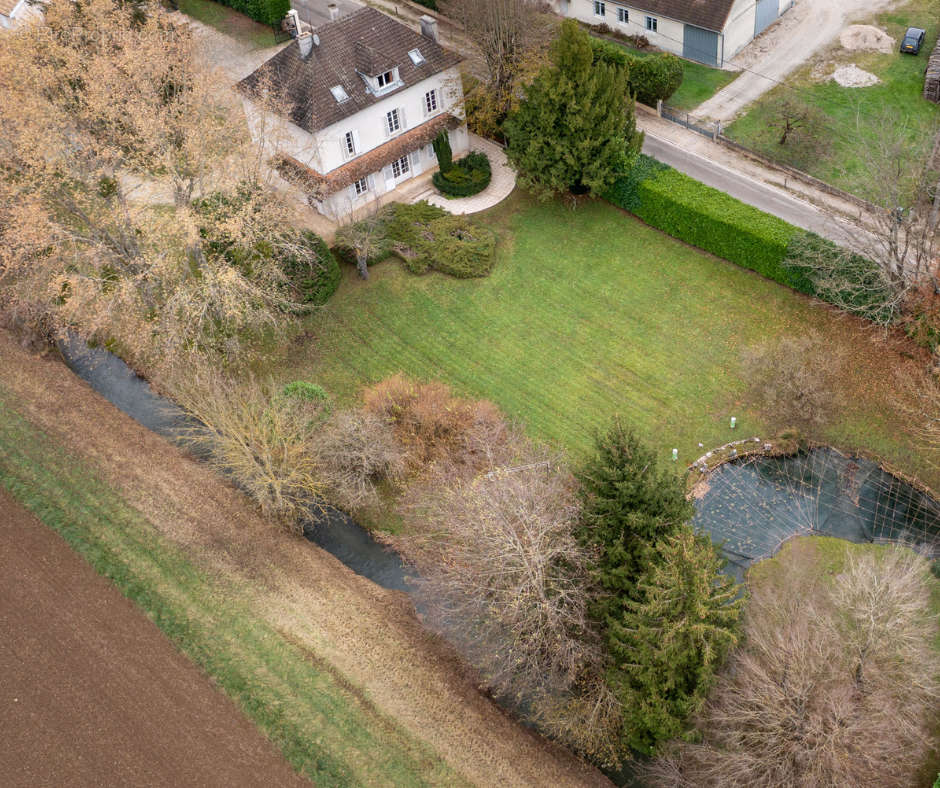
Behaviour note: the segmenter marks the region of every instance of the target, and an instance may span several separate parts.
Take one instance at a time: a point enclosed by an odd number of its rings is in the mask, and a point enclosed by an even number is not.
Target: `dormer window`
[[[413,49],[408,52],[408,54],[412,62],[415,66],[419,66],[427,61],[421,53],[419,49]]]
[[[396,81],[395,76],[395,70],[391,70],[383,73],[377,76],[377,83],[380,90],[384,89],[391,85]]]
[[[330,91],[337,103],[342,103],[348,100],[350,98],[342,85],[336,85],[332,87],[331,86]]]

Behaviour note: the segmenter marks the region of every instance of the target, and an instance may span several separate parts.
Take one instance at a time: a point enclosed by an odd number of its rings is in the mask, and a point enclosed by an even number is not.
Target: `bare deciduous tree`
[[[931,748],[931,727],[940,709],[940,660],[932,645],[938,626],[929,609],[931,581],[927,561],[904,549],[894,548],[884,554],[850,558],[845,571],[834,579],[825,578],[823,563],[801,549],[792,549],[790,569],[777,583],[761,582],[755,590],[745,615],[745,645],[735,653],[698,721],[704,742],[676,744],[671,755],[654,763],[647,774],[654,786],[769,786],[773,785],[902,786],[915,784],[917,768]]]
[[[320,427],[324,413],[324,403],[291,396],[269,382],[251,378],[241,382],[232,381],[206,365],[168,378],[173,396],[197,421],[183,436],[186,442],[205,456],[221,472],[228,475],[256,501],[263,513],[290,530],[299,530],[299,517],[319,499],[324,490],[317,459],[309,450],[312,434]]]
[[[429,488],[429,492],[411,506],[426,524],[409,538],[421,559],[423,596],[428,602],[433,618],[446,629],[466,627],[468,621],[476,624],[471,645],[477,665],[483,665],[489,685],[500,693],[528,696],[570,688],[590,658],[583,634],[586,627],[585,554],[573,535],[578,510],[573,477],[549,457],[533,457],[522,466],[497,468],[468,482],[442,479]]]
[[[827,422],[837,403],[835,387],[842,361],[816,334],[810,333],[799,337],[785,337],[778,341],[749,348],[742,355],[745,378],[749,385],[749,395],[764,412],[768,420],[780,427],[799,427],[820,426]]]
[[[312,438],[311,450],[316,458],[330,502],[351,511],[379,504],[375,485],[383,481],[397,479],[403,470],[404,452],[396,440],[393,427],[385,420],[365,410],[336,412]]]

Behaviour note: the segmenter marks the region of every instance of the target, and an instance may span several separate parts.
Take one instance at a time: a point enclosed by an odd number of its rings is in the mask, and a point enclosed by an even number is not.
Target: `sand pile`
[[[840,85],[846,87],[862,87],[874,85],[880,82],[879,78],[875,75],[860,68],[854,64],[838,67],[830,77]]]
[[[853,51],[874,51],[888,54],[894,52],[895,42],[888,34],[876,27],[869,25],[852,25],[844,29],[840,35],[840,42],[843,48]]]

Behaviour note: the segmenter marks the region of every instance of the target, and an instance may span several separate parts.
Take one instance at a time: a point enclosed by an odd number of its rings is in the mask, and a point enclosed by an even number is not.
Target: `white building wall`
[[[645,35],[652,45],[666,51],[681,55],[683,46],[684,23],[652,14],[625,3],[617,3],[604,0],[604,16],[595,15],[595,0],[569,0],[566,14],[564,2],[557,6],[561,13],[588,24],[606,24],[611,28],[629,35]],[[657,32],[646,29],[646,16],[653,16],[657,21]],[[627,9],[628,20],[625,24],[618,20],[618,8]]]
[[[725,28],[724,55],[725,61],[730,60],[753,39],[754,35],[756,15],[756,0],[737,0],[730,11],[728,21]]]
[[[367,152],[389,141],[390,137],[386,133],[386,113],[397,108],[404,120],[401,131],[393,136],[403,133],[444,112],[449,112],[458,117],[463,117],[463,95],[458,69],[453,67],[404,90],[398,90],[371,106],[349,117],[318,132],[317,141],[321,165],[316,169],[325,174],[347,163],[356,157],[345,156],[345,136],[347,132],[354,131],[358,143],[356,156]],[[432,89],[438,90],[438,109],[428,115],[425,110],[425,94]]]

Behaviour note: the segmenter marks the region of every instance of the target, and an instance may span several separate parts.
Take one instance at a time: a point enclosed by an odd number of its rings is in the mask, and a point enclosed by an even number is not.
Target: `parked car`
[[[909,27],[901,42],[900,49],[900,53],[918,54],[924,41],[925,35],[925,30],[919,28]]]

